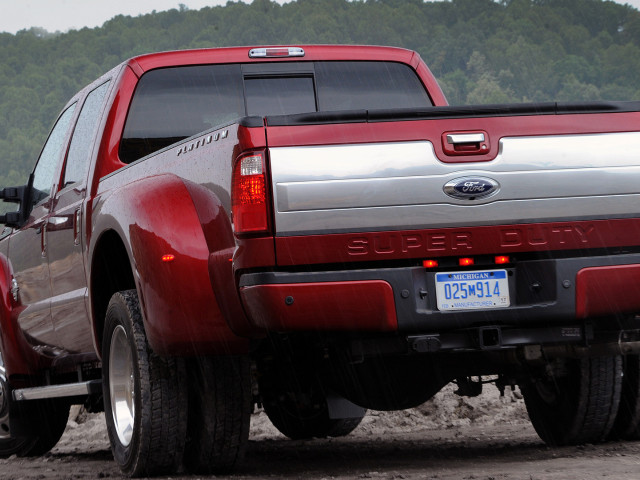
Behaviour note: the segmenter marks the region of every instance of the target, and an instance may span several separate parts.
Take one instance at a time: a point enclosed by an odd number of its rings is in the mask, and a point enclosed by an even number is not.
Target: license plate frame
[[[507,270],[501,269],[489,270],[462,271],[452,272],[441,272],[435,273],[435,280],[437,307],[439,311],[484,310],[509,307],[511,303],[509,288],[509,275]]]

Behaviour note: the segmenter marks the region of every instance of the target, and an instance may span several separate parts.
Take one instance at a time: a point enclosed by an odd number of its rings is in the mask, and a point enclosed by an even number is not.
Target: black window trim
[[[84,107],[89,97],[93,92],[107,84],[112,82],[112,78],[106,78],[104,81],[87,91],[76,113],[75,121],[69,135],[59,179],[61,186],[55,196],[70,189],[82,181],[81,180],[70,183],[61,184],[65,179],[68,157],[75,132],[78,126],[78,123]],[[109,87],[106,88],[99,114],[99,117],[101,117],[108,101],[109,95]],[[96,135],[98,132],[94,130],[94,141]],[[96,123],[97,128],[100,123]],[[86,182],[87,178],[83,180]]]
[[[61,151],[64,151],[64,156],[60,151],[54,169],[54,182],[51,183],[48,195],[44,197],[36,203],[31,204],[29,210],[48,202],[55,196],[53,187],[59,182],[60,177],[56,180],[55,174],[60,172],[60,163],[62,158],[64,158],[63,162],[66,162],[66,157],[69,147],[72,129],[68,128],[73,124],[75,129],[74,120],[77,120],[79,111],[77,107],[79,102],[76,98],[69,102],[56,118],[38,155],[38,159],[33,169],[30,174],[29,189],[34,190],[33,182],[35,178],[35,174],[45,149],[50,139],[60,120],[69,109],[73,108],[65,136],[63,138],[63,146],[67,146]],[[33,202],[33,196],[31,192],[29,202]]]

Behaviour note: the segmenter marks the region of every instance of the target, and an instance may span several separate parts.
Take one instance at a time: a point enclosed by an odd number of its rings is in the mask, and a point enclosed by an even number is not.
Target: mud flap
[[[361,418],[365,415],[366,411],[365,409],[357,405],[333,392],[328,392],[326,398],[328,409],[328,414],[330,419],[342,419]]]

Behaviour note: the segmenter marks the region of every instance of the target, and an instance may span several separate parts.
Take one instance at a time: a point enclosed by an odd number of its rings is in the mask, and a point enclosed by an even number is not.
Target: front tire
[[[6,374],[1,352],[0,353],[0,457],[8,457],[12,455],[25,456],[38,456],[47,453],[58,443],[66,427],[70,405],[63,400],[46,400],[22,402],[17,406],[12,399],[12,392]],[[11,429],[12,416],[18,413],[22,434],[18,436],[14,435]]]
[[[620,356],[587,358],[576,360],[567,360],[566,369],[561,375],[551,376],[545,375],[521,385],[527,410],[532,423],[540,438],[551,446],[572,445],[604,441],[611,430],[617,413],[620,399],[622,380],[622,362]]]
[[[174,473],[181,464],[186,437],[187,392],[185,367],[183,359],[172,357],[162,357],[154,353],[148,344],[144,329],[137,292],[130,290],[114,294],[109,303],[106,315],[102,348],[103,356],[103,389],[107,429],[114,457],[124,475],[131,476],[149,476]]]

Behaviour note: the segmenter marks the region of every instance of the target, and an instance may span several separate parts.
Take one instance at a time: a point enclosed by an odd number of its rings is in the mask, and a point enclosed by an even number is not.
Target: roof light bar
[[[271,58],[294,57],[302,57],[306,54],[303,49],[299,47],[271,47],[267,48],[254,48],[249,51],[249,58]]]

